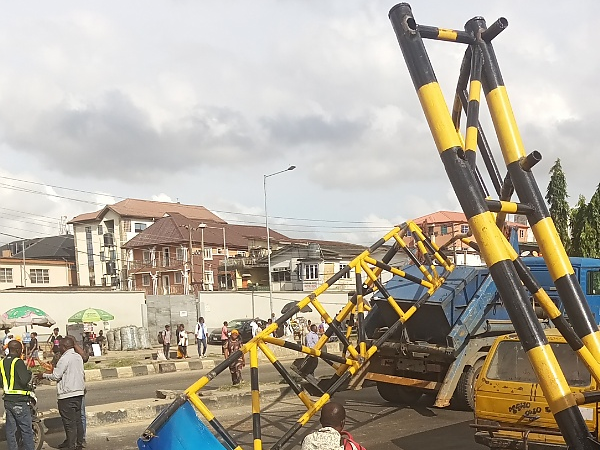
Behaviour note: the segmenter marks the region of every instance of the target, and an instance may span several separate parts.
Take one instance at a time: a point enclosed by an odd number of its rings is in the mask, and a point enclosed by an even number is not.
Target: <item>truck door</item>
[[[476,416],[478,421],[482,419],[498,423],[502,426],[509,427],[531,426],[558,429],[537,380],[536,375],[519,341],[515,339],[499,339],[487,358],[476,386]],[[563,338],[559,336],[548,339],[572,390],[579,391],[590,388],[591,376],[587,369],[565,342],[556,342]],[[594,405],[579,407],[591,431],[595,429]]]

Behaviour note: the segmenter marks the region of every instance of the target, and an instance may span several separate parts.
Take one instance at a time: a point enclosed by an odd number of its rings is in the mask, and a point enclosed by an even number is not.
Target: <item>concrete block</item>
[[[188,361],[179,361],[172,363],[175,365],[176,371],[186,371],[190,370],[190,367]]]
[[[203,361],[201,360],[190,360],[189,362],[188,360],[189,370],[199,370],[203,369]]]
[[[100,369],[90,369],[92,370],[88,370],[84,371],[85,376],[85,380],[86,382],[95,381],[99,381],[103,379],[102,374]]]
[[[158,363],[158,373],[167,373],[176,372],[176,366],[174,362],[164,362],[162,363]]]
[[[116,368],[109,368],[105,369],[100,369],[102,375],[102,379],[117,378],[118,378],[118,374]]]
[[[143,365],[139,366],[133,366],[131,367],[133,376],[140,376],[147,375],[149,374],[147,365]],[[149,366],[153,368],[152,364]]]
[[[156,368],[154,364],[149,364],[147,365],[146,366],[148,375],[152,375],[156,373]]]
[[[215,362],[214,360],[210,360],[206,359],[201,361],[202,367],[202,369],[207,369],[209,370],[214,368],[215,366]]]
[[[130,378],[134,376],[134,374],[131,366],[126,366],[128,367],[120,367],[116,368],[118,378]]]

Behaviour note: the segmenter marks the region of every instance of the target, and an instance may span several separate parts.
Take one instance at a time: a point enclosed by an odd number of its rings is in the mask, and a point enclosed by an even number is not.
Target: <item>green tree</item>
[[[577,204],[571,211],[570,218],[571,240],[571,245],[569,251],[569,256],[583,256],[582,243],[582,236],[586,223],[587,204],[584,196],[580,194]]]
[[[568,196],[567,191],[567,184],[565,176],[560,163],[560,159],[557,159],[555,163],[550,170],[550,180],[547,188],[547,192],[545,197],[549,206],[549,211],[564,247],[568,250],[570,247],[569,228],[570,208],[567,201]]]
[[[589,247],[587,256],[595,258],[600,258],[600,185],[598,185],[596,190],[591,199],[587,207],[587,219],[589,226],[589,234],[587,246]]]

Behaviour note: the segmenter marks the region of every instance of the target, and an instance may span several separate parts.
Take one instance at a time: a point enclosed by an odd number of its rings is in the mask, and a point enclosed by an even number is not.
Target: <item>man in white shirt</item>
[[[257,322],[258,319],[253,319],[250,324],[251,328],[252,337],[255,337],[258,333],[260,327],[259,326]]]
[[[196,324],[195,333],[198,349],[198,354],[200,358],[204,358],[206,356],[207,344],[207,328],[203,317],[199,317],[198,323]]]

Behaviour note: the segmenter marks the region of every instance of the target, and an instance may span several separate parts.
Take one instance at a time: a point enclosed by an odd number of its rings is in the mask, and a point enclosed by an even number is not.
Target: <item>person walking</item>
[[[185,328],[184,324],[180,324],[178,330],[178,358],[181,359],[185,358],[189,358],[188,353],[187,355],[188,337],[187,332]]]
[[[169,360],[170,358],[171,335],[170,325],[166,324],[165,328],[162,332],[161,330],[162,338],[163,352],[166,359]]]
[[[206,357],[207,343],[207,328],[203,317],[199,317],[198,321],[196,325],[195,334],[197,342],[198,351],[198,355],[201,359]]]
[[[36,360],[40,365],[39,354],[39,343],[37,337],[37,332],[31,332],[29,346],[28,344],[28,348],[27,355],[28,353],[27,362],[27,366],[28,368],[36,366]]]
[[[228,330],[228,322],[224,320],[221,332],[222,351],[222,355],[223,353],[225,359],[227,359],[228,355],[227,345],[229,337]]]
[[[58,409],[62,420],[66,435],[65,448],[72,450],[78,450],[83,448],[83,443],[84,431],[82,417],[82,403],[85,392],[85,379],[82,356],[75,351],[75,341],[70,335],[60,340],[59,348],[62,353],[57,364],[52,373],[40,373],[37,377],[58,382],[57,387]]]
[[[355,441],[351,434],[344,430],[346,415],[345,409],[341,404],[334,402],[329,402],[322,407],[320,421],[322,428],[314,432],[307,435],[302,442],[301,450],[366,450],[364,447]]]
[[[231,363],[229,367],[232,379],[232,383],[234,386],[239,385],[242,380],[242,370],[245,365],[245,358],[243,352],[238,358]],[[232,329],[228,342],[227,347],[228,356],[232,355],[232,354],[241,349],[242,345],[242,340],[239,333],[237,329]]]
[[[34,450],[34,436],[33,432],[31,410],[29,404],[30,399],[28,385],[32,378],[32,374],[27,368],[21,357],[23,350],[22,344],[16,340],[8,341],[8,355],[1,361],[0,366],[4,393],[3,397],[6,416],[5,432],[8,450],[21,450],[18,445],[16,435],[18,429],[20,431],[22,442],[22,450]]]

